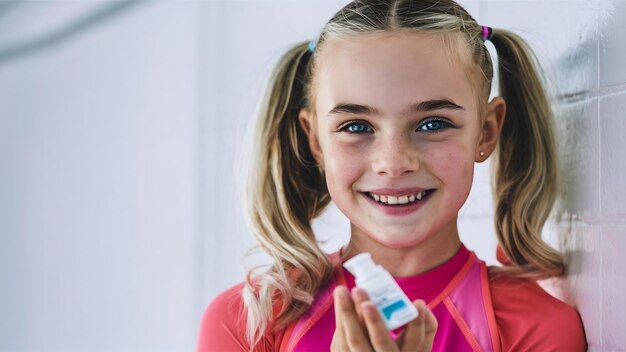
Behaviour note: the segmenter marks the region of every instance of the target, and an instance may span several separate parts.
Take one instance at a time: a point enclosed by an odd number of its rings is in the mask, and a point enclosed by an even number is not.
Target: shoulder
[[[490,288],[495,317],[501,340],[503,351],[522,350],[553,351],[584,351],[586,347],[584,332],[580,316],[574,308],[547,293],[535,281],[524,279],[502,276],[490,280]]]
[[[240,283],[222,292],[209,303],[202,316],[198,336],[198,342],[197,351],[204,351],[227,350],[232,351],[248,351],[245,335],[246,322],[245,319],[245,312],[242,294],[244,284]]]
[[[209,303],[202,316],[198,333],[197,352],[212,351],[248,351],[251,349],[246,336],[247,318],[246,308],[243,298],[243,292],[245,283],[242,282],[224,291],[217,296]],[[267,352],[276,350],[275,345],[281,341],[283,331],[275,331],[269,326],[271,331],[262,337],[260,342],[254,346],[254,351],[259,352]]]

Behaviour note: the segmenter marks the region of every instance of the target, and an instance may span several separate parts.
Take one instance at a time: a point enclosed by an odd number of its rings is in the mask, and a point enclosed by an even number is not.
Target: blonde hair
[[[327,40],[368,33],[408,29],[421,32],[458,33],[471,56],[477,79],[482,88],[479,92],[481,115],[487,102],[493,76],[492,62],[482,39],[482,27],[459,5],[452,0],[394,1],[358,0],[350,3],[336,13],[322,30],[313,53],[309,51],[309,42],[298,43],[282,56],[271,76],[266,94],[261,105],[254,143],[253,162],[248,176],[247,201],[248,212],[253,230],[261,248],[273,258],[274,264],[261,275],[249,275],[242,295],[247,309],[247,336],[251,349],[258,344],[266,333],[284,328],[309,308],[316,293],[332,277],[334,264],[318,245],[310,223],[328,204],[330,199],[323,174],[309,150],[306,133],[299,124],[298,114],[304,107],[314,112],[312,90],[316,61]],[[551,110],[533,54],[521,38],[507,31],[494,29],[491,39],[499,55],[500,94],[507,103],[507,110],[495,160],[496,233],[501,247],[513,264],[505,270],[518,275],[542,278],[561,274],[564,266],[561,255],[541,240],[541,230],[552,209],[557,192],[556,151]]]

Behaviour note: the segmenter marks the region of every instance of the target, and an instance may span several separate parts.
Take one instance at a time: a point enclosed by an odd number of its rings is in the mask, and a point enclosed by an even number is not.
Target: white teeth
[[[397,196],[392,196],[378,195],[373,193],[369,193],[370,197],[372,197],[376,201],[386,204],[392,205],[403,204],[407,204],[415,201],[420,200],[426,195],[426,191],[418,193],[409,195]]]

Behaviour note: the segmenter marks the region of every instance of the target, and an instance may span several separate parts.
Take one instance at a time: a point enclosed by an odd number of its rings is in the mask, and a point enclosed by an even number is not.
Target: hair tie
[[[309,43],[309,50],[310,52],[314,52],[316,45],[316,44],[312,39]]]
[[[482,26],[482,33],[483,41],[490,40],[491,38],[493,33],[493,29],[490,27],[486,26]]]

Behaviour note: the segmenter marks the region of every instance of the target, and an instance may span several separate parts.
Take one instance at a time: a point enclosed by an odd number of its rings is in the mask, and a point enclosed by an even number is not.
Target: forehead
[[[388,113],[399,112],[409,104],[425,100],[446,98],[462,104],[469,110],[475,107],[475,90],[472,86],[469,72],[471,63],[467,48],[457,42],[461,39],[448,34],[422,33],[411,31],[387,32],[362,34],[341,38],[334,38],[327,41],[318,60],[313,93],[319,114],[325,114],[338,102],[368,104]]]

